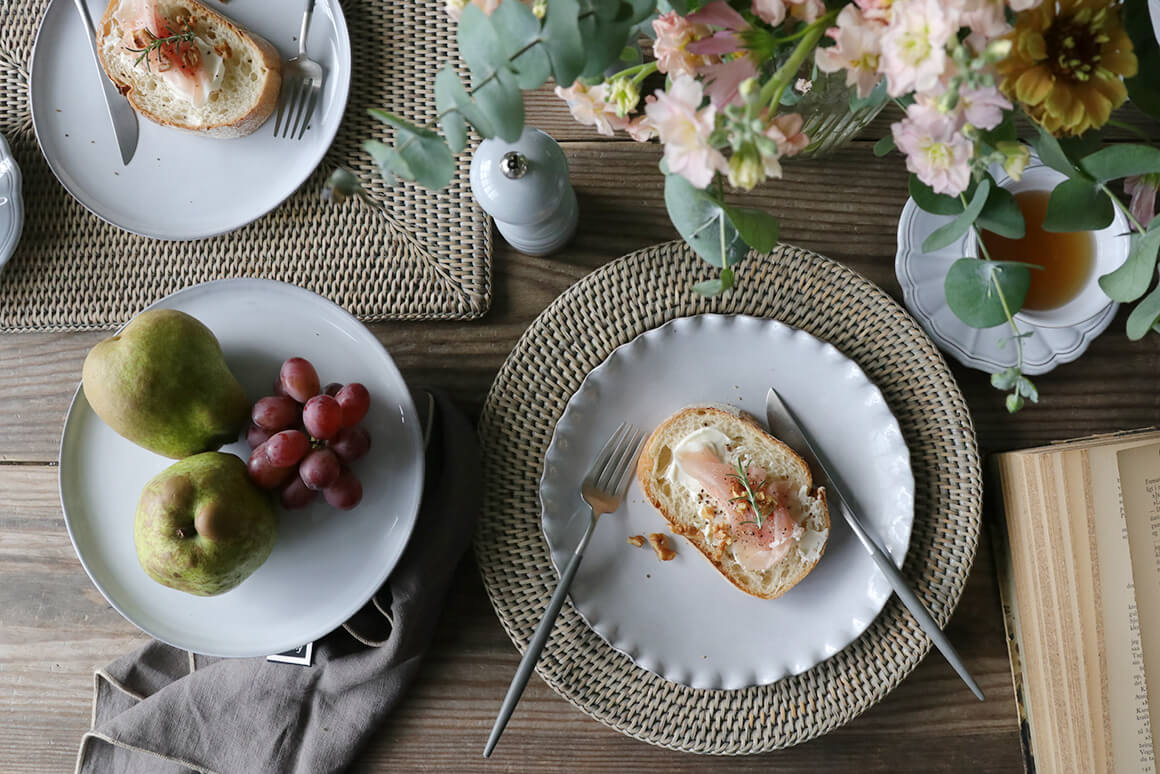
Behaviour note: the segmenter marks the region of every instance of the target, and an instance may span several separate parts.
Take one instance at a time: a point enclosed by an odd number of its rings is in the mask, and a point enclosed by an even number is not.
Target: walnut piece
[[[639,548],[645,544],[645,537],[642,535],[632,535],[627,538],[627,543]]]
[[[667,542],[666,537],[663,533],[651,533],[649,536],[649,542],[652,546],[659,560],[664,561],[669,561],[676,557],[676,552],[670,548]]]

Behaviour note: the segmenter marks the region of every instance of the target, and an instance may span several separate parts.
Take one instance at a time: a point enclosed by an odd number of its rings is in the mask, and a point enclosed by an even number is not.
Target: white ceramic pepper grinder
[[[510,245],[525,254],[542,256],[560,249],[574,234],[578,220],[578,207],[575,193],[570,183],[566,157],[554,139],[537,129],[526,126],[519,140],[512,144],[497,138],[482,141],[473,155],[470,170],[470,183],[475,197],[483,209],[492,216],[499,231]]]

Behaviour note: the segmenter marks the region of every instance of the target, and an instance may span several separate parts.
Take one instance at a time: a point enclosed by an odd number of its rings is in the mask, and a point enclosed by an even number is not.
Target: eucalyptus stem
[[[1130,210],[1108,187],[1105,183],[1099,183],[1100,188],[1124,214],[1136,231],[1142,233],[1147,230],[1135,217]]]
[[[801,32],[801,39],[787,60],[777,69],[772,77],[764,84],[757,100],[750,104],[750,114],[754,113],[758,106],[767,106],[772,110],[776,110],[785,89],[794,78],[807,57],[816,47],[823,34],[837,17],[838,11],[832,10],[812,23]]]

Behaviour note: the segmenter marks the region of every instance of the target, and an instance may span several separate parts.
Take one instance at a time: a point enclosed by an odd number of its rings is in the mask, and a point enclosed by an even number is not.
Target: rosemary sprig
[[[737,472],[728,474],[728,477],[737,479],[745,490],[744,494],[737,497],[731,498],[730,502],[744,502],[753,509],[754,519],[740,522],[744,524],[753,524],[757,529],[761,529],[765,520],[774,509],[770,508],[768,513],[762,514],[757,499],[756,492],[749,482],[748,469],[748,461],[743,461],[743,457],[739,455],[735,463]],[[757,486],[757,491],[764,489],[768,481],[768,477]]]
[[[192,44],[197,36],[191,25],[187,22],[185,32],[160,37],[147,28],[143,30],[150,38],[150,42],[143,48],[136,49],[125,47],[128,51],[139,54],[133,65],[138,65],[144,60],[148,71],[150,69],[149,54],[167,45],[176,45],[180,56],[180,45],[185,44]],[[158,61],[160,66],[160,53],[158,53]]]

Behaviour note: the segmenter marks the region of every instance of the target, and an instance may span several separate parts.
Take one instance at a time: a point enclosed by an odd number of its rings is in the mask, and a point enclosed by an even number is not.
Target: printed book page
[[[1154,774],[1155,765],[1142,644],[1124,504],[1122,499],[1117,454],[1126,443],[1087,449],[1091,475],[1092,491],[1091,512],[1094,518],[1099,557],[1101,609],[1108,676],[1108,695],[1114,771]],[[1145,442],[1144,448],[1156,448],[1157,444]]]
[[[1135,587],[1142,652],[1147,684],[1156,685],[1160,678],[1160,442],[1121,451],[1117,455]],[[1160,701],[1152,703],[1150,718],[1152,728],[1160,727]]]

